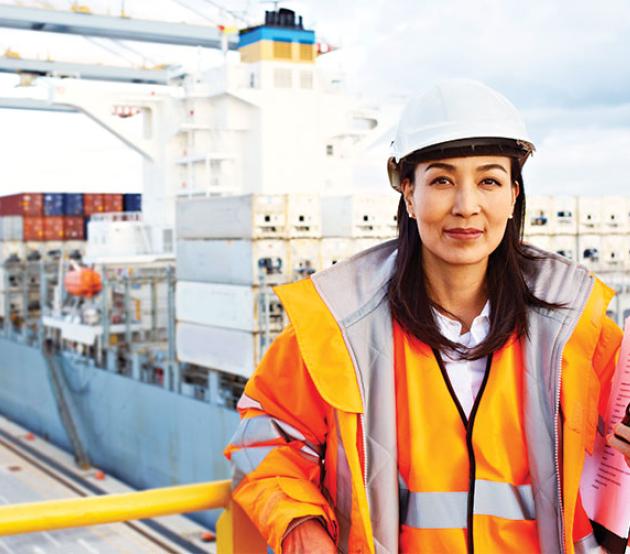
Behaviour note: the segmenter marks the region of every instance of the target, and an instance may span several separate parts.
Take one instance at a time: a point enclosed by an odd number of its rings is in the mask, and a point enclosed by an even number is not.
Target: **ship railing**
[[[0,506],[0,536],[48,531],[121,522],[214,509],[224,508],[217,522],[216,530],[217,552],[221,554],[244,553],[267,553],[265,542],[247,516],[231,499],[231,481],[216,481],[205,483],[168,487],[135,492],[7,505]]]
[[[131,221],[142,222],[143,220],[141,212],[103,212],[101,213],[97,213],[90,216],[90,221],[98,221],[102,222],[105,221],[109,222],[126,221]]]

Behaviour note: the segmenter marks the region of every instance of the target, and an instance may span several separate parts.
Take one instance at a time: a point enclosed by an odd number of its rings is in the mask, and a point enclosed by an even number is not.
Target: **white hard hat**
[[[399,163],[402,158],[420,150],[428,149],[456,141],[459,148],[467,142],[473,147],[477,143],[488,146],[496,139],[496,144],[512,144],[511,153],[519,158],[522,164],[534,150],[534,146],[529,138],[524,122],[516,108],[502,95],[479,82],[470,80],[457,79],[442,82],[410,100],[402,112],[396,134],[391,146],[391,156],[388,161],[388,173],[392,187],[400,191]],[[447,151],[442,149],[442,158]]]

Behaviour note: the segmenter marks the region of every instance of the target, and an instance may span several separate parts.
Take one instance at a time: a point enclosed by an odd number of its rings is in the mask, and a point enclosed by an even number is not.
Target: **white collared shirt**
[[[483,381],[487,362],[487,357],[475,360],[460,360],[451,352],[441,352],[446,371],[455,394],[468,418]],[[434,310],[438,326],[442,335],[453,342],[469,348],[473,348],[481,343],[487,336],[490,325],[490,304],[488,300],[480,314],[474,319],[468,332],[461,335],[462,324]]]

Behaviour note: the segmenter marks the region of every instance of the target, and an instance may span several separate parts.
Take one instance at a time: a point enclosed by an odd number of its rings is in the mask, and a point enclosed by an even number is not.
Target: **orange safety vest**
[[[485,376],[470,415],[466,416],[456,397],[438,353],[403,331],[398,324],[394,323],[394,353],[396,380],[398,459],[401,483],[401,518],[400,551],[442,553],[465,552],[539,552],[537,528],[523,423],[522,383],[523,367],[520,342],[514,337],[488,360]]]
[[[225,453],[234,466],[234,500],[242,506],[276,553],[282,552],[282,541],[289,526],[307,516],[320,518],[342,552],[391,552],[405,548],[413,533],[396,535],[402,487],[396,484],[397,432],[402,432],[399,407],[393,414],[379,410],[385,397],[381,377],[389,379],[388,364],[393,350],[392,327],[383,294],[396,252],[388,242],[330,270],[276,290],[292,323],[272,345],[247,385],[239,405],[242,421]],[[513,523],[502,521],[500,514],[477,512],[472,529],[478,549],[499,551],[497,540],[513,546],[520,539],[535,547],[535,539],[523,527],[536,527],[542,552],[586,552],[592,545],[591,526],[580,504],[579,486],[584,454],[592,449],[599,415],[604,413],[622,331],[604,314],[613,292],[600,282],[587,277],[568,262],[554,256],[542,270],[545,288],[532,284],[536,291],[576,291],[575,312],[531,316],[564,321],[565,314],[577,313],[578,321],[564,340],[560,368],[549,368],[523,355],[534,352],[531,340],[512,343],[495,354],[492,371],[506,383],[488,383],[490,396],[482,395],[473,441],[478,480],[527,486],[527,470],[520,427],[532,423],[527,410],[538,409],[529,395],[521,402],[521,413],[506,418],[505,406],[519,398],[515,376],[524,366],[530,394],[534,370],[539,371],[534,382],[551,373],[560,377],[555,401],[541,388],[542,415],[541,441],[555,422],[559,438],[555,452],[547,446],[527,453],[538,462],[556,456],[558,470],[545,481],[532,479],[532,486],[545,487],[545,497],[536,496],[536,521],[520,518],[512,535]],[[465,477],[460,486],[453,472],[440,472],[448,481],[439,489],[418,488],[409,465],[397,464],[409,490],[420,492],[467,492],[470,487],[462,443],[463,423],[450,425],[453,460],[443,460],[444,464],[458,463],[457,471]],[[552,358],[545,349],[555,341],[555,336],[533,335],[544,363]],[[490,428],[506,421],[510,427],[494,435],[479,431],[478,425]],[[333,286],[343,291],[332,306],[323,288]],[[457,421],[453,400],[447,399],[442,416]],[[421,462],[429,467],[436,453],[428,447]],[[491,453],[492,437],[498,436],[502,447]],[[432,473],[425,471],[430,483],[442,485]],[[508,462],[498,456],[513,457],[512,443],[516,445],[517,456]],[[413,409],[434,400],[429,393]],[[411,449],[421,448],[419,441],[406,440]],[[372,336],[372,332],[380,333],[378,347]],[[507,386],[506,399],[497,392]],[[392,381],[397,376],[392,357]],[[493,526],[500,526],[503,531],[495,535]],[[530,464],[532,475],[541,468]],[[550,300],[564,302],[562,294]],[[516,352],[520,346],[524,352],[520,359]],[[538,513],[539,504],[549,515]],[[372,382],[363,381],[366,374],[371,375]],[[368,371],[378,366],[382,373]]]

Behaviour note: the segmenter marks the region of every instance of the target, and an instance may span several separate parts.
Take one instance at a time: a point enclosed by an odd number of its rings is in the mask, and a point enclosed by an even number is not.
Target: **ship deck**
[[[112,493],[128,492],[134,490],[108,475],[103,479],[96,469],[80,470],[75,466],[70,455],[5,418],[0,416],[0,504],[13,504]],[[101,553],[216,552],[214,543],[203,543],[201,537],[207,529],[182,516],[168,516],[154,519],[46,532],[0,537],[0,553],[62,553],[66,554],[83,553]]]

